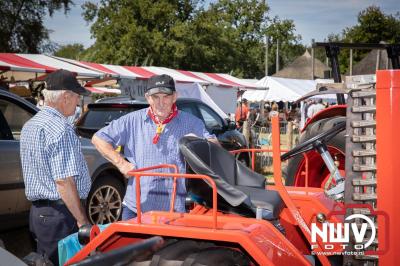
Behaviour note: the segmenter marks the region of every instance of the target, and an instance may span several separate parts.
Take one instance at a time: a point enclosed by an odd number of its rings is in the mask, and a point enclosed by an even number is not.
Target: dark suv
[[[94,182],[88,198],[88,215],[93,223],[105,223],[115,221],[120,215],[120,206],[125,192],[126,180],[120,172],[111,163],[105,162],[93,173],[92,178]],[[92,149],[93,154],[93,158],[86,158],[90,167],[95,157],[96,152],[90,142],[91,136],[101,128],[109,124],[112,121],[130,112],[149,107],[146,102],[137,101],[124,97],[104,98],[96,103],[88,104],[88,109],[76,123],[76,129],[78,134],[82,139],[83,149],[86,155],[88,150]],[[177,100],[177,105],[178,109],[192,114],[201,119],[209,132],[215,134],[222,146],[229,150],[233,150],[248,147],[244,137],[236,128],[235,123],[223,118],[207,105],[196,99],[183,98]],[[243,153],[239,159],[247,164],[250,162],[249,153]]]

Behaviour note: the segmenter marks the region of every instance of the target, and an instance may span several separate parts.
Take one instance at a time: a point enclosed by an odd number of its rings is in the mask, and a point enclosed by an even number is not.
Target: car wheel
[[[122,201],[124,194],[124,187],[122,183],[116,177],[110,176],[102,176],[95,181],[89,194],[87,201],[87,212],[89,220],[93,224],[102,224],[111,223],[119,220],[121,215],[122,207]]]

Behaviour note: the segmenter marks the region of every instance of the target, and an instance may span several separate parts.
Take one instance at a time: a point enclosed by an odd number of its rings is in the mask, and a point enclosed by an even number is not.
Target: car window
[[[209,131],[215,129],[222,129],[223,125],[223,121],[222,120],[215,111],[214,111],[210,108],[204,105],[199,105],[198,107],[201,114],[203,118],[202,120],[204,121],[206,127]]]
[[[185,104],[181,104],[177,106],[179,110],[189,113],[199,118],[200,119],[202,119],[202,117],[200,117],[200,115],[197,111],[195,107],[193,105]]]
[[[20,136],[23,125],[34,115],[17,105],[11,102],[1,99],[0,100],[0,111],[10,130],[12,135],[13,139],[18,140],[20,139]]]
[[[136,109],[128,108],[120,109],[103,108],[99,109],[92,109],[87,112],[77,124],[77,127],[82,127],[95,128],[99,129],[107,125],[112,121],[117,119],[133,111],[136,111]]]

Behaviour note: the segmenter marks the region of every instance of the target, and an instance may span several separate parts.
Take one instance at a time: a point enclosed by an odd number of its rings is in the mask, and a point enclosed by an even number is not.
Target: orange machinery
[[[285,206],[279,215],[279,220],[285,231],[278,230],[274,224],[266,220],[242,216],[224,211],[218,210],[218,190],[215,180],[209,176],[196,174],[182,174],[176,173],[176,166],[164,165],[131,171],[130,175],[136,178],[136,190],[137,202],[140,203],[140,179],[155,176],[166,178],[204,179],[212,188],[212,207],[207,207],[197,203],[188,213],[175,213],[173,210],[176,188],[174,183],[170,211],[154,211],[141,213],[139,204],[137,204],[138,215],[135,219],[113,223],[102,232],[97,234],[93,233],[89,243],[65,264],[70,265],[83,261],[93,253],[106,253],[134,243],[138,243],[153,236],[159,236],[165,239],[188,240],[209,243],[221,248],[232,250],[242,253],[248,258],[251,265],[307,265],[314,264],[317,259],[322,265],[331,265],[329,254],[343,251],[342,247],[336,245],[328,250],[319,237],[316,244],[311,242],[311,223],[321,224],[342,222],[344,217],[340,215],[334,215],[325,220],[321,218],[335,210],[340,210],[344,205],[327,197],[323,189],[307,187],[285,187],[282,182],[281,170],[279,128],[277,116],[273,120],[273,161],[275,186],[268,186],[268,190],[277,190]],[[394,225],[399,222],[399,214],[395,207],[395,191],[399,180],[394,178],[395,165],[398,165],[399,156],[395,156],[396,149],[399,145],[399,139],[396,132],[399,132],[399,123],[395,123],[394,119],[400,115],[399,105],[400,99],[400,71],[378,71],[377,98],[377,108],[387,112],[378,113],[377,133],[378,141],[378,167],[383,167],[378,176],[384,176],[384,181],[378,181],[378,187],[379,209],[388,212],[391,220],[390,235],[379,234],[379,241],[383,238],[388,238],[390,250],[379,257],[384,265],[394,265],[395,252],[397,245],[398,230],[394,230]],[[175,168],[175,173],[171,174],[148,172],[157,168]],[[313,246],[314,256],[310,258],[311,246]]]

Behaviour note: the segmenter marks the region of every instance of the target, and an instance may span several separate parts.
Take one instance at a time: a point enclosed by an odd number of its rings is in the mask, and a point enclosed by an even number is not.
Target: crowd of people
[[[256,103],[252,106],[247,99],[243,98],[238,104],[235,114],[235,119],[238,129],[242,127],[244,121],[248,121],[251,128],[252,127],[270,127],[271,117],[278,116],[280,123],[283,125],[288,122],[292,122],[296,128],[302,128],[307,120],[311,119],[316,114],[330,105],[321,99],[311,99],[305,100],[303,104],[288,104],[286,105],[282,102],[272,102],[266,101],[264,105],[263,115],[261,109],[261,103]]]

